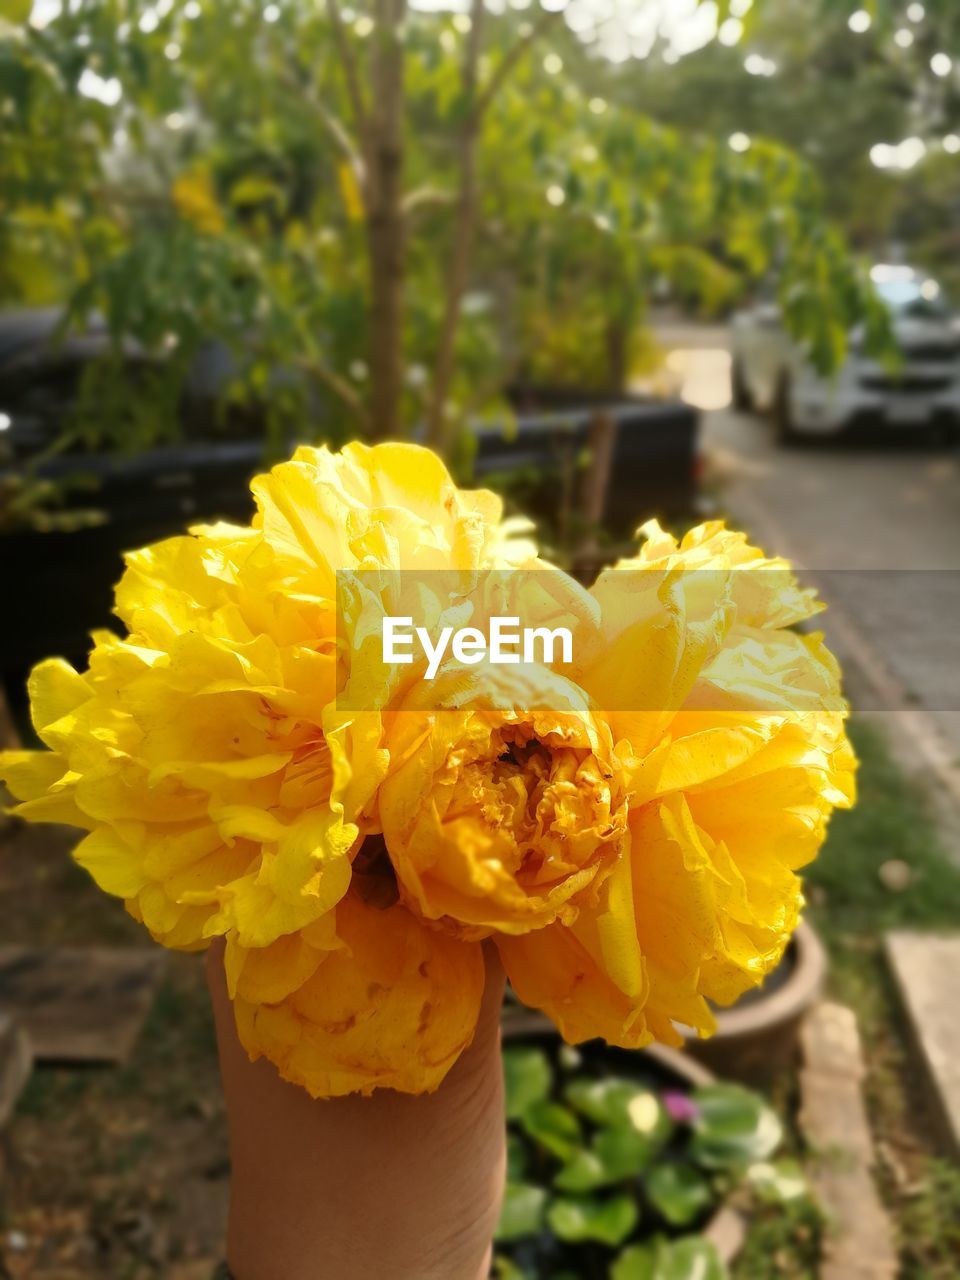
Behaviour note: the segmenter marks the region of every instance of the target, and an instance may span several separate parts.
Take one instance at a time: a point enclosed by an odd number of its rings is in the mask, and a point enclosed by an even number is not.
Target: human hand
[[[250,1062],[238,1040],[223,971],[222,943],[208,953],[208,970],[230,1134],[232,1171],[226,1258],[236,1280],[483,1280],[489,1274],[491,1242],[499,1213],[505,1173],[505,1134],[499,1022],[504,979],[495,948],[485,947],[486,985],[475,1039],[434,1094],[413,1097],[379,1089],[370,1098],[352,1097],[320,1101],[281,1079],[269,1061]]]

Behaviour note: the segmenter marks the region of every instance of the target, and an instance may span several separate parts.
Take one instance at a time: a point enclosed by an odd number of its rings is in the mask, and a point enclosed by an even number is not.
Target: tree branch
[[[302,83],[289,69],[284,69],[281,78],[297,99],[314,111],[333,141],[349,161],[362,185],[366,172],[365,161],[361,150],[341,120],[312,90],[310,85]]]
[[[404,213],[408,216],[424,208],[449,205],[455,202],[456,194],[446,189],[428,186],[424,186],[410,191],[404,196],[402,204]]]
[[[476,169],[476,157],[479,117],[477,110],[479,64],[482,47],[484,0],[472,0],[470,30],[466,42],[462,72],[463,94],[468,107],[459,143],[460,182],[455,216],[452,248],[447,268],[445,307],[428,407],[428,439],[436,448],[447,450],[452,424],[447,419],[447,402],[453,377],[456,340],[462,309],[462,300],[467,281],[478,200]]]
[[[334,39],[343,68],[348,95],[354,115],[358,134],[362,137],[366,131],[368,118],[356,57],[346,32],[338,0],[327,0],[327,9],[333,32]]]
[[[491,75],[486,85],[479,94],[474,109],[475,120],[477,124],[499,92],[508,77],[526,52],[553,24],[564,13],[563,9],[542,11],[540,16],[527,33],[523,36],[509,49]]]
[[[364,434],[368,434],[370,427],[369,415],[359,395],[349,383],[328,366],[306,356],[294,360],[294,367],[298,368],[334,393],[356,420]]]

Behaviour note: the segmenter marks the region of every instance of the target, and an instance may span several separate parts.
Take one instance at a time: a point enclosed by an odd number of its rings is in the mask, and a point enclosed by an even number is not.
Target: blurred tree
[[[469,13],[407,13],[403,0],[377,0],[368,13],[298,0],[163,0],[146,7],[131,0],[1,1],[0,98],[8,104],[0,116],[0,289],[8,300],[68,299],[71,324],[99,309],[115,334],[163,356],[156,395],[125,395],[123,360],[109,358],[92,369],[78,431],[132,447],[177,431],[176,398],[203,345],[216,338],[232,353],[226,407],[255,400],[264,407],[275,448],[295,429],[336,437],[398,435],[425,418],[430,441],[449,450],[467,413],[496,397],[510,373],[587,369],[593,383],[622,386],[646,301],[659,283],[716,304],[775,264],[782,268],[787,317],[824,366],[837,358],[852,320],[869,309],[869,298],[836,233],[825,224],[820,193],[807,168],[782,147],[758,143],[740,155],[722,143],[656,125],[627,100],[609,106],[586,86],[598,66],[555,9],[494,16],[474,0]]]
[[[776,0],[757,3],[746,18],[742,40],[731,46],[714,41],[680,59],[666,41],[659,44],[639,77],[628,65],[618,69],[608,93],[619,102],[641,108],[655,102],[657,118],[694,132],[707,120],[712,133],[723,137],[738,132],[779,141],[802,155],[822,180],[826,212],[845,230],[854,247],[877,258],[906,250],[940,273],[958,272],[949,226],[960,195],[960,161],[955,150],[960,129],[960,7],[952,0],[859,3],[855,0]],[[899,164],[898,145],[913,139],[903,167]],[[951,192],[950,172],[957,176]]]
[[[552,52],[513,80],[490,124],[483,146],[484,236],[477,274],[507,282],[505,313],[514,313],[510,334],[519,376],[623,392],[635,367],[644,316],[652,298],[668,294],[715,311],[740,297],[746,284],[776,274],[787,321],[807,342],[816,365],[830,370],[842,356],[850,329],[864,319],[879,339],[884,323],[867,283],[825,215],[822,188],[812,168],[784,145],[743,138],[743,151],[732,148],[726,139],[666,127],[611,99],[585,93],[558,72],[560,56]]]

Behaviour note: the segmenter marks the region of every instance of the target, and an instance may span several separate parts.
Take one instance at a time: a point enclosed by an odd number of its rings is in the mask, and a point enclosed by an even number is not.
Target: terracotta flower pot
[[[780,965],[757,991],[750,992],[731,1008],[717,1010],[718,1030],[712,1038],[701,1040],[691,1034],[686,1041],[689,1052],[721,1077],[754,1083],[766,1080],[792,1065],[797,1055],[799,1031],[804,1017],[820,997],[826,976],[827,960],[824,947],[812,926],[804,921],[800,926]]]

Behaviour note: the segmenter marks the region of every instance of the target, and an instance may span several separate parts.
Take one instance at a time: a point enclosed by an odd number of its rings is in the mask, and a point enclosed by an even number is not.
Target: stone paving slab
[[[18,1098],[31,1073],[32,1067],[32,1055],[29,1037],[23,1028],[8,1014],[0,1012],[0,1129],[6,1124],[12,1114]]]
[[[960,974],[960,935],[949,936],[897,931],[885,936],[885,951],[906,1013],[932,1098],[939,1116],[944,1147],[960,1159],[960,1027],[958,989]]]
[[[899,1270],[894,1234],[873,1178],[875,1152],[861,1090],[865,1069],[855,1014],[844,1006],[823,1002],[809,1014],[801,1035],[804,1065],[800,1075],[801,1097],[800,1121],[811,1151],[808,1165],[811,1181],[827,1221],[819,1280],[894,1280]]]
[[[6,1010],[28,1031],[35,1061],[82,1062],[124,1062],[128,1058],[150,1006],[166,959],[160,948],[69,947],[57,948],[0,947],[0,1010]]]

